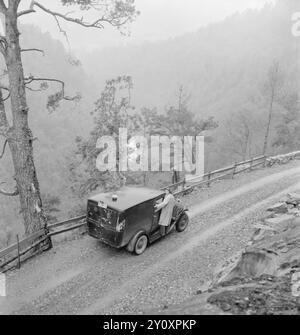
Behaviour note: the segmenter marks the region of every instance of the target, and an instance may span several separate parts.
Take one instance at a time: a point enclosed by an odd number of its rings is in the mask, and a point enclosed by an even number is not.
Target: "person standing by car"
[[[170,225],[175,204],[175,199],[173,195],[169,189],[167,189],[165,193],[166,193],[164,200],[159,204],[155,205],[155,210],[157,211],[161,210],[160,221],[159,219],[160,232],[162,236],[166,235],[166,230],[169,225]]]

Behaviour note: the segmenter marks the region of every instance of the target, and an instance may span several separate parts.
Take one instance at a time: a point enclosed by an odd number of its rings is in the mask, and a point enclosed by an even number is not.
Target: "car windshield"
[[[118,216],[118,212],[112,209],[99,206],[97,203],[93,202],[89,202],[88,205],[88,218],[89,218],[98,222],[100,222],[103,224],[114,226],[116,225]]]

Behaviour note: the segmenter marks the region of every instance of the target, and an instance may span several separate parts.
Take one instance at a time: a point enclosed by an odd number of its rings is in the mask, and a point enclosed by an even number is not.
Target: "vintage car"
[[[160,232],[159,221],[161,211],[155,212],[155,205],[163,200],[165,196],[165,192],[161,190],[155,190],[147,188],[131,187],[126,187],[115,193],[104,193],[96,195],[88,199],[87,212],[87,222],[89,235],[113,247],[118,248],[126,247],[128,251],[132,252],[139,256],[144,252],[148,245],[161,238],[162,236]],[[175,229],[179,232],[183,232],[188,225],[189,221],[186,208],[177,200],[173,212],[173,217],[166,233],[168,234]]]

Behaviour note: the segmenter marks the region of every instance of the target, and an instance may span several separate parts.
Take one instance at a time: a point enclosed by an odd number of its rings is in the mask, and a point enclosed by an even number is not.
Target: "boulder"
[[[276,218],[278,220],[277,224],[276,231],[269,229],[264,229],[265,235],[258,239],[252,239],[254,240],[252,245],[247,247],[240,257],[228,262],[221,272],[216,276],[218,283],[229,281],[235,278],[250,278],[257,277],[264,275],[281,276],[283,269],[286,273],[287,268],[291,268],[295,262],[300,264],[300,219],[290,215],[284,215],[284,220],[280,217]]]
[[[275,275],[277,270],[276,255],[275,253],[268,250],[263,250],[250,247],[252,248],[248,251],[245,251],[240,258],[236,264],[228,274],[222,278],[222,281],[229,281],[236,278],[249,278],[258,277],[264,274],[269,275]]]

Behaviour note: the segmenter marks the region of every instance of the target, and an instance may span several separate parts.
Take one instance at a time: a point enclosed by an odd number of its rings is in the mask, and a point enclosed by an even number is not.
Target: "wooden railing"
[[[48,225],[48,229],[49,231],[48,235],[49,237],[61,234],[72,230],[77,229],[86,225],[85,218],[86,220],[86,218],[85,214],[84,216],[80,216],[56,223]],[[67,227],[66,226],[72,223],[76,223],[74,225]],[[63,228],[61,229],[55,229],[57,228]]]
[[[0,272],[4,271],[5,267],[13,262],[17,261],[17,266],[20,267],[21,263],[21,258],[36,248],[48,239],[48,238],[86,226],[86,215],[80,216],[52,224],[49,224],[46,229],[43,229],[19,241],[18,235],[17,238],[17,242],[2,250],[0,250]],[[199,180],[199,176],[193,179],[181,181],[163,188],[162,189],[172,188],[176,196],[183,195],[191,191],[195,188],[206,184],[209,187],[212,182],[216,181],[228,176],[235,177],[233,176],[248,170],[250,171],[256,167],[265,164],[267,157],[261,156],[246,161],[240,162],[224,168],[206,173],[203,177],[201,181],[193,182],[193,181]]]
[[[266,160],[266,156],[259,156],[246,161],[236,163],[230,166],[224,168],[209,172],[203,175],[201,181],[199,181],[199,176],[195,178],[181,181],[175,184],[172,184],[161,189],[168,189],[166,188],[172,189],[175,195],[179,195],[184,194],[192,190],[197,187],[204,185],[209,187],[214,181],[222,179],[228,176],[232,178],[236,175],[246,171],[250,171],[255,168],[261,165],[265,165]]]
[[[0,251],[0,272],[8,265],[17,260],[18,269],[21,264],[21,257],[24,256],[36,248],[52,236],[57,235],[83,227],[87,224],[85,220],[86,216],[85,216],[80,216],[56,223],[48,225],[46,229],[43,229],[21,240],[20,241],[17,235],[17,242],[4,249]],[[56,229],[62,227],[62,229]]]

